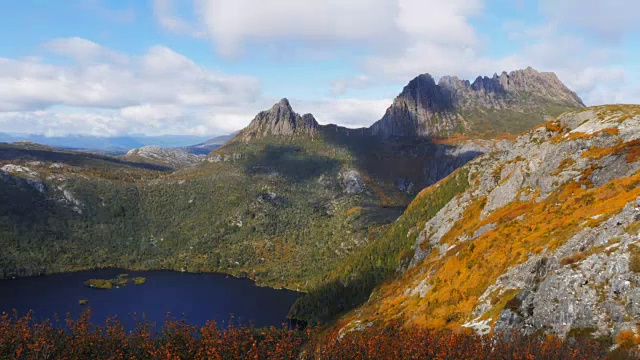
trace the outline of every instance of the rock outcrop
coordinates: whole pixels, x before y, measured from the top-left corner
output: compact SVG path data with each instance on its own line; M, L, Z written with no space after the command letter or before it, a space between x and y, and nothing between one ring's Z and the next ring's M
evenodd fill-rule
M154 146L152 145L130 150L124 157L126 160L147 162L167 166L178 169L192 166L198 164L203 160L203 156L198 156L181 150L168 148L163 148L159 146Z
M538 72L530 67L523 70L518 70L491 77L478 77L473 83L450 76L443 76L438 83L428 74L419 75L407 85L386 112L382 119L375 123L371 128L372 133L385 137L446 137L455 134L472 135L486 133L493 135L505 133L518 133L527 130L547 117L556 116L565 111L585 107L580 98L563 84L554 73Z
M314 136L318 129L318 124L314 117L310 114L300 115L294 112L288 100L284 97L270 109L259 113L246 128L239 133L233 141L238 140L245 142L256 139L272 136L279 137L294 136Z

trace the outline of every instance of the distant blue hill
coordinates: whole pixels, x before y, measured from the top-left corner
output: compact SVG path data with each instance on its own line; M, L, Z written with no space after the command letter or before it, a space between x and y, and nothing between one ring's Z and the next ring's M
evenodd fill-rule
M208 136L173 135L155 136L136 135L112 137L105 137L81 135L75 135L56 137L49 137L41 135L12 133L0 133L0 142L31 142L54 147L70 149L79 149L112 152L125 152L131 149L149 145L155 145L168 148L181 147L189 147L198 144L204 143L212 138Z

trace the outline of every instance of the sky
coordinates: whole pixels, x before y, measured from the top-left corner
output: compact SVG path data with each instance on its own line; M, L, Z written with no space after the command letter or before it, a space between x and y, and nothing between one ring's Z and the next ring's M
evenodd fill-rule
M0 28L0 131L61 136L73 134L103 136L183 134L220 136L245 127L256 114L286 96L298 113L312 113L321 124L334 123L349 127L368 126L379 119L405 84L419 74L429 73L436 78L448 74L468 80L531 66L540 71L553 71L589 105L608 103L640 103L640 2L632 0L447 0L19 0L2 0Z

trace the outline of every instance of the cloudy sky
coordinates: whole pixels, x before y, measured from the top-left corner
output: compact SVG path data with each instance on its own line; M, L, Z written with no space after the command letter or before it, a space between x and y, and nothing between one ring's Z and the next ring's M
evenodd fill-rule
M417 74L429 72L435 77L454 75L468 79L530 66L542 71L553 71L589 105L605 103L640 103L640 2L629 0L485 0L74 0L24 0L3 2L0 26L0 132L18 132L50 135L85 134L110 136L134 133L216 135L232 132L248 124L255 114L285 96L297 112L312 112L320 123L336 123L350 127L367 126L379 119L396 94Z

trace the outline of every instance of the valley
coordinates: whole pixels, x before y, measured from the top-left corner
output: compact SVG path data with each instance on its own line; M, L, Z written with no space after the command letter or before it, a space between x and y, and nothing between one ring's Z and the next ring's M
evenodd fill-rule
M327 339L339 339L369 330L399 326L427 331L447 329L485 335L516 330L528 336L544 333L564 339L579 334L614 344L620 333L636 331L639 277L636 265L640 200L639 107L631 104L588 107L554 75L529 68L470 82L443 76L437 85L428 73L417 77L405 87L380 120L368 128L353 129L318 123L312 114L298 115L286 98L258 114L249 125L207 155L193 155L178 149L143 147L115 157L63 150L30 143L1 144L0 154L0 276L9 278L117 267L134 271L165 270L193 273L222 273L253 280L259 285L305 292L289 310L289 318L322 328Z

